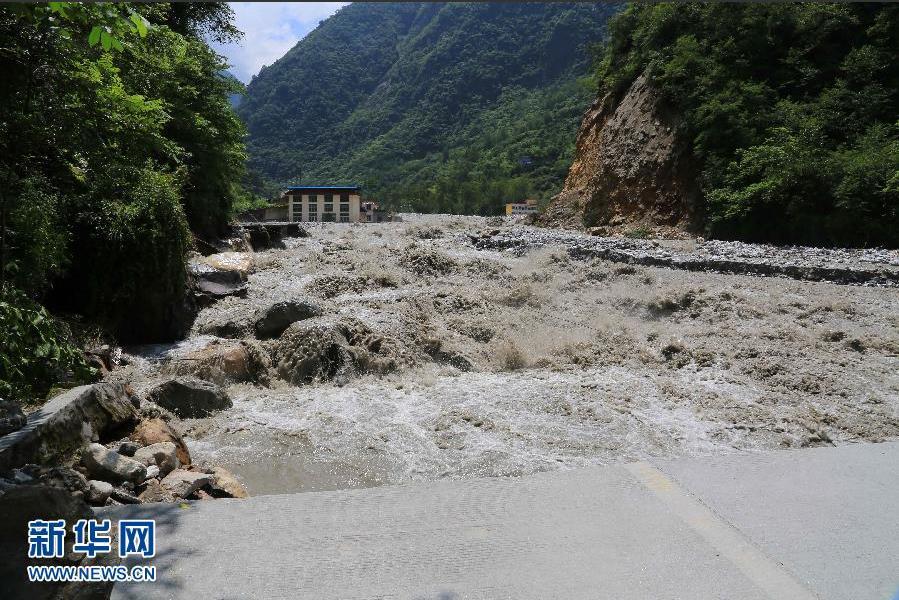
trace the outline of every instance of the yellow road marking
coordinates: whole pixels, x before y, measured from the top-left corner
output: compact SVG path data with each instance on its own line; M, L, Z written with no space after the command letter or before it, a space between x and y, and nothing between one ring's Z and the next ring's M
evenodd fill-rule
M705 505L652 465L645 462L630 463L624 467L639 481L659 498L692 529L715 548L721 555L732 563L773 600L818 600L817 596L798 581L779 563L768 557L733 526L724 521Z

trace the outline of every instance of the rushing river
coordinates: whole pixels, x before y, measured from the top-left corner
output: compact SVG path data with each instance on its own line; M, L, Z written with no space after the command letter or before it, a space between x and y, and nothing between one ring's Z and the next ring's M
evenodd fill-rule
M252 494L359 487L447 477L502 476L657 456L731 452L881 440L899 436L899 295L892 289L626 266L598 260L573 260L565 251L566 237L526 252L478 250L469 237L494 226L479 218L433 216L375 225L317 225L309 237L286 240L286 248L255 253L247 298L228 298L202 310L190 338L176 345L139 348L124 373L141 390L158 380L166 363L214 343L231 343L207 332L225 324L248 332L255 315L277 301L310 300L323 308L323 320L353 319L363 323L403 354L396 371L363 374L293 386L274 373L268 385L243 383L226 386L235 406L211 417L184 422L193 459L223 465L242 477ZM443 355L424 352L437 339Z

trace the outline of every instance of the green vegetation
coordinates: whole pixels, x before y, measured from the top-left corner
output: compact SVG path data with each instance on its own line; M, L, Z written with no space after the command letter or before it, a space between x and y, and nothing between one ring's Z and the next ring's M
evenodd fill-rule
M651 229L645 226L641 226L625 231L624 235L628 238L635 239L645 239L649 238L652 234Z
M559 190L572 158L576 132L583 112L592 98L592 88L577 83L589 71L589 47L602 39L605 22L617 5L572 4L354 4L340 10L273 65L262 70L249 85L238 111L248 126L250 167L261 179L256 191L271 193L279 184L349 182L362 184L369 195L399 209L432 212L498 214L504 202L534 197L546 200Z
M66 3L0 5L0 68L5 83L0 89L0 229L0 343L0 396L39 393L57 379L83 377L84 365L68 331L38 303L106 327L124 341L169 340L185 328L185 317L177 312L186 302L185 258L195 236L208 237L223 231L234 203L244 199L244 127L228 104L228 94L241 90L234 80L221 76L226 64L207 46L203 38L230 40L240 33L230 24L231 12L225 3L185 4L86 4Z
M759 241L848 245L899 245L899 60L899 5L799 3L771 4L707 4L633 4L611 22L609 42L598 69L600 93L620 98L638 75L646 70L666 101L685 117L681 133L700 169L707 227L711 235Z
M8 287L0 291L0 348L4 348L0 355L0 398L25 402L44 397L55 382L87 382L93 375L93 371L88 365L83 354L75 345L69 328L51 316L43 307L29 299L24 293Z

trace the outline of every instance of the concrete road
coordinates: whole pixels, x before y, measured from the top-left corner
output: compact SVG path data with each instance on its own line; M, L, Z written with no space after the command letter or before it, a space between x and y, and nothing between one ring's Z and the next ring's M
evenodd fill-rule
M443 600L473 598L804 600L892 600L899 590L899 442L629 464L511 478L441 481L401 486L190 503L188 509L169 504L123 507L110 511L111 518L150 517L157 519L157 583L117 585L112 598L406 598Z

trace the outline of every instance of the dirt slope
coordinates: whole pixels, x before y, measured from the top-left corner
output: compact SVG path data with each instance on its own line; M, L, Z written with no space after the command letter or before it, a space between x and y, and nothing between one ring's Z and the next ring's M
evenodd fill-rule
M610 233L640 227L660 230L655 233L675 233L677 229L688 229L692 218L691 209L696 192L692 168L679 149L676 137L678 118L662 106L645 76L640 76L633 84L619 104L615 105L609 95L596 101L586 114L579 130L575 157L562 192L552 200L541 220L542 225L571 228L599 226L606 227Z

